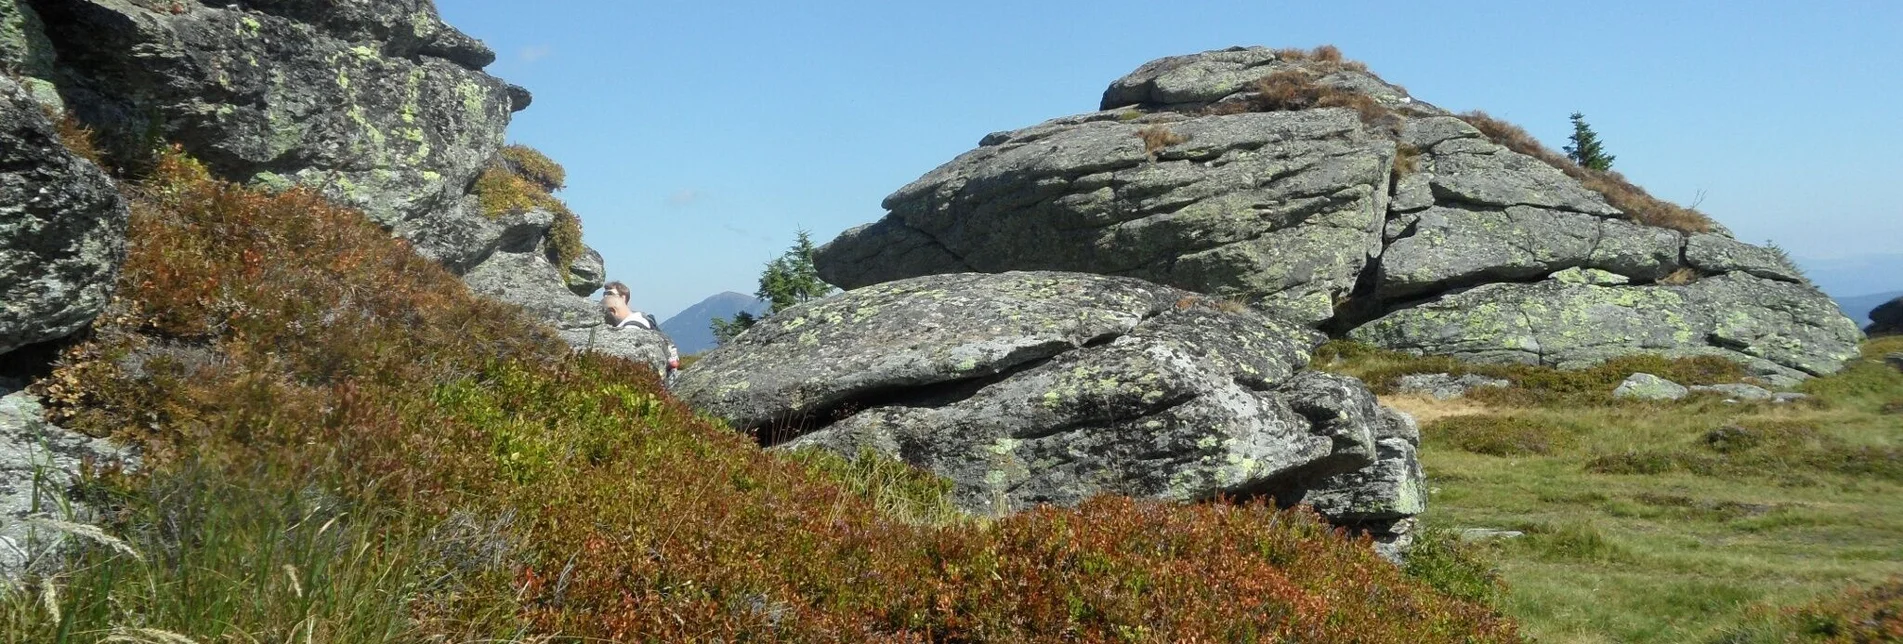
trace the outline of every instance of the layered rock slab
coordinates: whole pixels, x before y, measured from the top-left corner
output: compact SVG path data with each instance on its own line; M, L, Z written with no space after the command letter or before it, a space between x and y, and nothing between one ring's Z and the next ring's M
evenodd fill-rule
M173 2L153 5L115 0L34 0L61 70L56 80L68 105L114 146L135 149L156 139L176 142L228 178L267 185L306 184L364 212L414 243L421 253L464 271L500 233L485 224L467 189L501 143L515 103L507 84L480 71L494 56L482 44L442 23L429 1L363 2L339 0L280 0L240 3Z
M1370 256L1378 253L1388 196L1385 186L1396 148L1368 130L1351 110L1331 109L1310 112L1254 113L1196 118L1167 114L1130 120L1123 111L1098 112L987 137L983 146L939 168L886 199L890 214L878 224L852 229L819 250L814 259L823 279L846 289L942 271L1062 270L1129 276L1247 300L1308 324L1330 317L1336 301L1347 295ZM1148 128L1161 128L1185 141L1149 151L1141 134Z
M1861 335L1853 323L1836 311L1833 301L1807 286L1734 273L1704 279L1685 285L1630 285L1624 277L1604 271L1573 268L1533 283L1493 283L1458 291L1393 312L1348 332L1351 339L1421 354L1456 356L1480 361L1536 364L1565 368L1587 367L1624 354L1653 353L1671 356L1716 355L1746 364L1759 376L1779 383L1834 372L1855 356Z
M1386 346L1484 360L1553 362L1576 366L1632 353L1716 354L1749 364L1768 376L1792 377L1836 371L1854 343L1841 314L1816 305L1827 300L1776 250L1740 243L1721 230L1694 233L1643 225L1563 170L1492 140L1468 121L1424 102L1352 64L1260 48L1235 48L1156 60L1110 84L1098 112L1054 119L1028 128L986 136L976 150L963 154L888 197L881 221L847 231L818 251L815 264L827 281L848 288L936 273L1049 269L1131 276L1244 302L1278 316ZM1423 338L1421 332L1362 328L1441 301L1458 302L1468 290L1512 291L1580 270L1602 275L1607 294L1581 290L1532 313L1545 351L1530 350L1529 334L1489 333L1452 341ZM1328 92L1367 98L1369 109L1324 108L1285 112L1257 93L1256 80L1291 72ZM1780 328L1717 330L1718 322L1676 327L1670 318L1694 313L1652 303L1654 288L1729 277L1697 290L1696 317L1705 319L1769 311ZM1567 326L1609 317L1665 326L1615 333ZM1638 308L1614 315L1604 309L1621 301ZM1764 284L1763 294L1739 285Z
M21 86L0 75L0 355L25 345L66 337L90 324L108 304L126 245L127 206L113 183L98 167L65 148L49 115Z
M1381 407L1359 380L1308 370L1309 353L1323 337L1312 330L1239 307L1222 306L1190 293L1133 279L1055 272L933 275L867 287L776 314L682 372L675 391L686 402L788 448L817 447L855 457L867 451L909 462L954 481L956 502L975 513L1006 513L1040 503L1073 504L1100 493L1178 500L1273 493L1290 502L1307 499L1333 519L1386 533L1424 507L1414 429L1404 416Z

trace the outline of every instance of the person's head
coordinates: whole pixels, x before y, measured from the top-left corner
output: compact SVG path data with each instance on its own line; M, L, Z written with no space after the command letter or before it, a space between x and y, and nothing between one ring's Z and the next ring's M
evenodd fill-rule
M607 283L604 287L604 297L611 296L619 298L624 303L630 302L630 291L624 283L617 281Z

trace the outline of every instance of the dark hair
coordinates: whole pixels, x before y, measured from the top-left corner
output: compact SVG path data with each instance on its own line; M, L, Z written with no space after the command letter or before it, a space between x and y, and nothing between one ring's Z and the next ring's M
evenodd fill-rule
M604 292L617 293L625 297L631 295L630 291L624 283L617 281L613 281L604 285Z

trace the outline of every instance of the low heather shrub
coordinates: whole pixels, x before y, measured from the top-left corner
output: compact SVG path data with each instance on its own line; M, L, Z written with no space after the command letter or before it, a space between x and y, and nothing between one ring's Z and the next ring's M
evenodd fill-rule
M1185 505L1102 497L1075 509L1044 508L989 522L894 516L892 499L927 508L942 488L922 474L772 454L667 396L652 371L617 357L576 355L514 308L474 297L448 272L408 250L358 213L332 206L305 189L268 195L212 180L199 165L173 152L139 190L119 307L93 337L69 353L54 380L68 385L54 403L72 427L136 440L147 448L147 469L123 478L124 495L149 494L197 471L285 503L261 512L258 527L190 531L155 541L178 554L126 578L163 592L212 573L182 562L251 562L265 567L201 589L193 603L258 602L268 606L193 612L120 595L107 573L57 583L68 610L50 621L33 596L13 593L3 605L6 633L108 633L140 627L207 640L233 633L284 639L269 624L304 624L304 638L343 641L354 633L401 633L400 639L618 640L1159 641L1456 642L1517 641L1513 625L1485 606L1436 592L1307 512L1252 504ZM124 535L163 534L173 524L128 501L109 531ZM199 538L208 534L274 534L285 532L343 539L274 555L271 538ZM283 559L313 549L338 554L319 566ZM108 570L125 562L92 552L79 570ZM375 595L358 594L349 579L382 579ZM201 621L206 616L241 616L232 627Z

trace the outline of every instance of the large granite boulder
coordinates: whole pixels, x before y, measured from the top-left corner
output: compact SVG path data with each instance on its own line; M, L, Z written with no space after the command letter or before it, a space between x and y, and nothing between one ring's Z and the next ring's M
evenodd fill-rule
M1761 278L1745 273L1730 273L1682 285L1632 285L1622 276L1605 271L1573 268L1532 283L1493 283L1458 291L1387 314L1349 332L1349 337L1376 345L1425 354L1459 356L1481 361L1538 364L1567 368L1590 366L1611 358L1642 351L1670 356L1716 355L1743 363L1767 380L1784 383L1807 376L1832 373L1857 355L1858 329L1827 299L1806 285Z
M671 340L659 331L632 327L616 328L607 326L601 307L584 296L599 288L602 271L599 254L590 249L568 269L573 272L577 265L594 272L579 280L587 287L585 291L557 267L547 234L554 215L542 209L500 217L506 231L493 251L462 277L471 291L517 305L556 328L560 336L578 351L596 351L626 358L654 367L658 373L665 373L669 356L675 353Z
M1867 333L1872 336L1903 334L1903 298L1898 298L1877 307L1870 312L1869 316L1873 323L1867 328Z
M1287 319L1401 349L1573 366L1639 352L1723 355L1782 378L1833 372L1855 351L1856 330L1778 251L1738 242L1711 222L1680 220L1677 229L1653 226L1611 204L1634 202L1611 176L1584 183L1585 171L1557 165L1504 134L1498 142L1472 123L1413 97L1338 56L1239 47L1153 61L1109 86L1098 111L986 136L979 145L886 198L884 219L847 231L817 251L820 276L846 289L939 273L1059 270L1135 277L1242 302ZM1495 311L1458 327L1439 311L1490 302ZM1526 312L1522 333L1491 332L1523 302L1540 308ZM1605 276L1561 290L1549 281L1583 272ZM1630 332L1592 326L1603 319L1623 320ZM1395 322L1421 318L1443 321L1438 326ZM1724 320L1752 316L1748 330Z
M585 328L603 323L603 315L597 307L565 286L562 271L553 262L548 246L548 230L554 218L553 214L543 210L532 210L527 212L509 215L500 219L506 231L494 251L462 277L472 291L517 304L560 329Z
M561 329L559 335L578 351L602 353L622 357L653 368L658 374L665 375L670 358L679 354L671 339L664 332L637 327L614 327L603 325Z
M1324 338L1313 330L1176 289L1127 278L1048 272L937 275L885 283L795 307L766 319L683 372L674 391L688 403L785 448L821 447L852 457L871 452L903 460L951 479L958 504L980 514L1006 513L1041 503L1074 504L1100 493L1188 501L1227 495L1271 494L1286 502L1308 501L1329 517L1395 537L1425 504L1411 421L1381 406L1360 381L1307 369L1311 350Z
M71 152L61 140L49 115L20 85L0 75L0 355L29 344L65 337L87 326L108 304L126 243L127 206L113 183L97 166Z
M56 55L60 90L70 108L99 131L110 149L139 149L157 139L175 142L228 178L274 186L308 185L357 208L414 243L419 251L461 271L478 261L501 232L480 214L467 189L502 143L513 105L508 84L479 70L495 56L478 42L442 23L429 0L370 2L346 0L278 0L235 3L192 1L144 3L121 0L32 0Z
M984 144L885 199L891 213L879 223L848 231L815 254L822 278L845 289L925 274L966 271L1060 270L1129 276L1253 302L1307 324L1327 320L1378 250L1388 197L1385 185L1396 149L1346 109L1305 112L1251 113L1195 118L1167 112L1129 120L1130 111L1109 111L1061 119L1027 129L989 136ZM1186 140L1150 154L1140 132L1159 127Z

